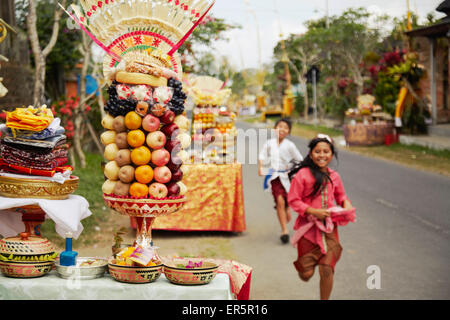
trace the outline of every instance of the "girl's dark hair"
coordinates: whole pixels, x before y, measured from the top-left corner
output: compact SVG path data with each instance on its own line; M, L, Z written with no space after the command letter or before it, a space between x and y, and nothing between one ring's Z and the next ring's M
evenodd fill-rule
M309 150L308 154L303 161L299 162L294 162L293 167L288 174L290 180L292 180L299 170L303 168L309 168L309 169L315 180L313 191L306 197L312 197L319 193L321 187L329 181L332 183L331 179L328 172L322 172L319 167L315 164L310 156L311 152L319 142L324 142L329 144L333 155L337 158L337 154L333 143L326 138L320 138L316 137L310 141L308 146Z
M276 127L280 122L284 122L288 125L289 131L290 132L291 132L292 124L290 119L286 118L282 118L278 120L277 120L274 127Z

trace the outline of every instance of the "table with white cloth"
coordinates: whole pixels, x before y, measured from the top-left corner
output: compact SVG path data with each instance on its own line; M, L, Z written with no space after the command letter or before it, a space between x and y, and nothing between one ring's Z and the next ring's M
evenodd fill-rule
M11 278L6 277L0 273L0 300L107 300L225 300L233 300L229 276L225 273L218 273L214 279L208 284L193 286L171 284L162 273L160 278L153 282L144 284L138 284L124 283L116 281L108 274L101 278L86 280L67 280L59 277L55 270L42 277L25 279Z
M0 235L7 237L15 236L19 233L24 231L24 225L20 208L27 206L39 206L45 214L45 219L52 219L55 223L55 230L61 237L65 237L67 232L71 232L74 239L77 239L83 230L81 220L87 218L92 214L90 210L88 201L82 196L71 194L66 200L55 200L24 198L16 198L0 197Z

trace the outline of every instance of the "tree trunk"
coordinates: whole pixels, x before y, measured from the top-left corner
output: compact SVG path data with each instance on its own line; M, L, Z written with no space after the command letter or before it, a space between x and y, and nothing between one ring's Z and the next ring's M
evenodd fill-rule
M364 81L358 69L358 72L354 72L353 80L356 85L356 89L357 97L361 95L362 95L363 91L364 83Z
M37 31L37 23L36 4L37 0L29 0L28 13L26 21L27 29L27 33L30 41L35 63L35 81L33 95L33 101L35 106L43 104L45 100L44 98L45 94L45 82L46 60L47 57L55 45L58 37L59 29L59 22L62 14L62 10L58 8L55 8L54 21L50 41L44 49L41 48ZM66 5L66 0L62 0L61 4L64 8Z
M346 52L345 55L344 55L347 61L347 64L353 75L353 80L356 86L356 90L357 96L358 96L362 95L363 91L364 84L364 80L357 62L355 61L360 61L360 59L355 59L350 53Z
M73 147L70 147L68 151L69 156L71 165L75 170L76 164L76 160L74 156L74 152Z
M84 168L86 167L85 155L83 150L81 141L84 135L82 130L83 120L83 114L85 110L85 105L87 101L86 92L86 77L90 61L90 42L87 37L83 32L82 34L82 42L83 64L80 77L80 101L78 106L76 110L76 116L74 121L75 131L73 140L75 149L79 158L81 167Z
M46 63L45 59L42 55L38 56L35 55L35 79L33 95L33 102L34 106L38 106L42 105L45 101L45 85L46 67Z
M85 115L84 118L87 128L88 129L93 140L100 154L103 154L104 150L102 145L96 133L94 128L87 117Z
M307 72L308 70L308 66L306 63L306 61L302 61L302 70L303 74L300 78L299 76L299 81L304 89L304 101L305 105L304 114L304 119L307 120L308 120L309 103L308 94L308 90L307 81L304 76Z

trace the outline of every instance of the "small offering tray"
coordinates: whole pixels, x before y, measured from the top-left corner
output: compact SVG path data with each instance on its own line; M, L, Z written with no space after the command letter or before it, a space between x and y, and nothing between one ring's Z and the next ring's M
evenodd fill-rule
M143 267L135 266L125 266L116 264L116 259L110 259L108 265L110 275L117 281L121 282L130 283L148 283L156 281L160 276L163 268L163 264L161 262L154 266L147 266Z
M43 276L51 271L55 261L36 262L32 261L24 261L26 262L18 261L0 261L0 269L1 273L8 277L17 278L34 278Z
M105 203L108 207L117 211L122 214L137 217L156 217L161 216L175 212L183 206L186 201L186 197L182 196L165 198L166 199L146 198L141 198L119 197L112 194L104 194L103 196Z
M78 257L76 260L76 266L61 266L58 260L55 264L57 273L62 278L67 279L71 279L88 280L103 277L108 267L108 260L104 258L92 257Z
M77 176L72 176L62 184L61 183L34 178L17 178L2 176L0 176L0 196L12 198L35 198L55 200L62 200L67 199L69 195L75 191L78 187L79 179Z
M167 279L171 282L175 284L186 285L201 285L210 283L215 277L218 271L219 266L215 263L203 261L197 261L190 266L191 260L187 265L185 260L180 261L174 260L169 264L163 266L163 271Z

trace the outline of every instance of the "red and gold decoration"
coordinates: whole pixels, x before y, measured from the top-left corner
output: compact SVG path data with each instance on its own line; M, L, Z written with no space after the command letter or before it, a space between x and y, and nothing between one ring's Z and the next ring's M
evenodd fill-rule
M17 237L11 237L0 240L0 269L3 274L9 277L26 278L40 277L51 271L53 265L57 255L54 246L46 239L39 236L24 232Z
M193 285L206 284L212 281L216 275L219 267L218 265L212 262L203 262L205 261L196 262L188 261L188 264L181 260L181 261L176 262L175 266L166 265L163 267L166 278L171 282L175 284L188 285Z
M243 197L242 176L242 164L238 163L232 163L223 165L209 164L194 164L186 165L186 173L183 180L189 189L189 197L183 207L178 211L170 215L158 218L154 223L154 229L175 230L185 230L222 231L241 232L246 230L245 217L245 210Z
M145 267L123 266L118 265L114 264L109 264L109 272L114 279L120 282L133 283L149 283L157 280L160 276L162 271L163 265L161 264L155 266Z
M0 196L15 198L36 198L54 200L61 200L65 199L77 189L79 181L79 177L72 176L62 184L57 182L44 180L36 178L14 177L0 176Z

